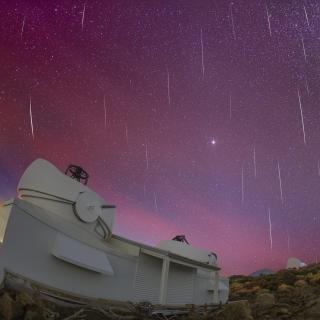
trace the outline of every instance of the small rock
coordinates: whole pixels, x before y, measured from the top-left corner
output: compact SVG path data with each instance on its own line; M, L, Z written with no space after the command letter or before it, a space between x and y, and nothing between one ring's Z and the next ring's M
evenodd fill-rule
M276 310L277 315L286 315L290 314L290 311L286 308L282 307Z
M320 272L317 273L313 275L309 278L309 282L312 284L320 284Z
M306 310L303 314L304 314L305 319L310 319L308 318L315 319L320 319L320 298L318 298L312 302L308 303L312 306Z
M5 320L9 320L13 318L13 300L9 294L8 293L4 293L0 298L0 315L2 316L1 319Z
M42 316L38 311L34 310L29 310L25 313L24 320L43 320L43 317Z
M290 286L286 284L282 283L284 284L279 285L278 290L278 291L283 292L287 292L292 290L293 289L292 286Z
M21 292L16 295L15 302L23 306L30 305L34 304L34 300L33 300L32 296L24 292Z
M259 295L258 294L257 301L256 299L257 304L264 306L269 306L274 305L275 301L275 298L273 294L269 293L263 293Z
M308 283L304 280L300 279L301 280L297 280L294 284L294 286L301 287L308 285L306 284Z

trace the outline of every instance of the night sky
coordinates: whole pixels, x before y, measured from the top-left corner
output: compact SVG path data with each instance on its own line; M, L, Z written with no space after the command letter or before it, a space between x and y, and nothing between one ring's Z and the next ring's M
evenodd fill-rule
M1 1L0 30L0 198L4 200L15 196L18 180L27 165L36 158L45 158L63 171L70 163L83 166L90 174L89 186L117 207L115 233L153 245L162 239L169 239L178 234L185 234L190 243L217 253L223 274L248 273L264 267L279 269L285 266L288 257L295 256L310 264L319 258L320 163L320 5L318 0L291 1L287 0L191 1L167 0L157 1L53 1Z

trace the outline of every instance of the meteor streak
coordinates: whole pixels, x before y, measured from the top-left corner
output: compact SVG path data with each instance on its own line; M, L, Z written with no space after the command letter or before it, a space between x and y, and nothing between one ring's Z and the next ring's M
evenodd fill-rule
M104 119L105 129L107 126L107 116L106 103L106 99L104 94L103 107L104 105Z
M86 5L84 2L84 5L82 15L82 19L81 23L82 29L83 31L84 19L86 7Z
M302 45L304 56L305 62L307 62L307 57L305 48L304 39L302 35L301 34L301 39Z
M229 97L229 120L233 119L232 118L232 96L230 92Z
M205 71L204 60L204 54L203 39L203 31L201 27L200 41L201 39L201 57L202 61L201 59L202 63L202 77L204 78Z
M306 21L309 29L310 27L308 16L306 9L305 5L304 7L303 5L306 20Z
M23 34L24 30L25 22L26 17L25 16L22 23L21 34L21 41L22 39Z
M273 247L272 231L272 227L271 216L271 212L269 207L268 214L269 226L269 230L270 246L271 251Z
M284 203L283 194L282 185L281 172L280 168L279 159L277 163L278 177L279 180L280 194L282 204Z
M157 198L155 191L153 194L154 194L154 206L156 211L158 211Z
M287 248L289 254L290 248L290 239L288 229L286 229L287 239Z
M33 139L34 141L34 130L33 123L32 108L32 104L31 97L30 95L29 105L29 109L30 121L31 131Z
M254 144L253 153L253 157L254 171L254 175L255 179L257 177L256 164L256 151L255 146Z
M244 168L242 163L241 179L241 202L243 206L244 203Z
M306 144L306 137L305 132L304 119L302 107L301 100L300 92L298 88L298 97L300 110L301 120L303 135L304 144Z
M236 40L235 26L234 25L233 11L232 9L233 3L231 3L230 6L230 14L232 29L234 40Z
M269 13L268 7L266 2L266 11L268 23L269 33L271 38L272 33L271 32L271 28L270 19L271 15Z
M125 133L126 139L127 145L129 141L128 138L128 128L126 123L125 126Z
M149 168L149 160L148 147L146 142L145 145L145 152L146 166L146 170L150 169Z
M171 105L171 101L170 86L170 76L168 68L167 69L167 92L168 104Z

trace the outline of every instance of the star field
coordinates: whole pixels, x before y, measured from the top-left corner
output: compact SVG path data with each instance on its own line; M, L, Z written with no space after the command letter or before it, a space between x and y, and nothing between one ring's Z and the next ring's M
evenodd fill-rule
M90 173L89 186L117 207L115 232L135 240L155 245L159 240L172 238L177 234L185 234L190 243L217 253L222 272L227 274L248 273L264 267L279 269L285 266L288 257L295 256L308 263L316 262L319 256L320 166L320 94L320 6L317 0L293 1L196 1L41 1L2 1L0 22L0 199L14 197L19 177L30 162L39 157L45 158L63 170L71 163L83 166Z

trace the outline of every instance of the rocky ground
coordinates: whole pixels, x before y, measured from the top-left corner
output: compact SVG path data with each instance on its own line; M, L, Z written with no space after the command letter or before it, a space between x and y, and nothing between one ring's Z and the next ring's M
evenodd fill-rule
M229 312L230 313L237 309L242 315L234 318L228 315L224 318L219 317L216 319L241 319L274 320L278 319L311 320L320 320L320 264L316 264L296 270L282 270L277 273L271 275L261 276L255 278L242 276L233 276L230 280L230 302L234 301L235 305L229 304L223 309L222 314ZM236 302L241 300L245 302Z
M152 306L148 305L135 305L130 303L118 305L63 305L45 300L38 292L28 293L7 288L3 288L0 293L0 319L9 320L17 319L30 320L39 320L46 319L59 320L88 319L96 320L109 319L127 320L140 319L178 319L249 320L283 320L287 319L302 320L320 320L320 264L310 266L297 270L283 270L273 275L261 276L255 278L244 276L233 276L230 280L230 302L214 311L209 307L198 308L191 306L184 315L178 317L162 316L151 316Z

